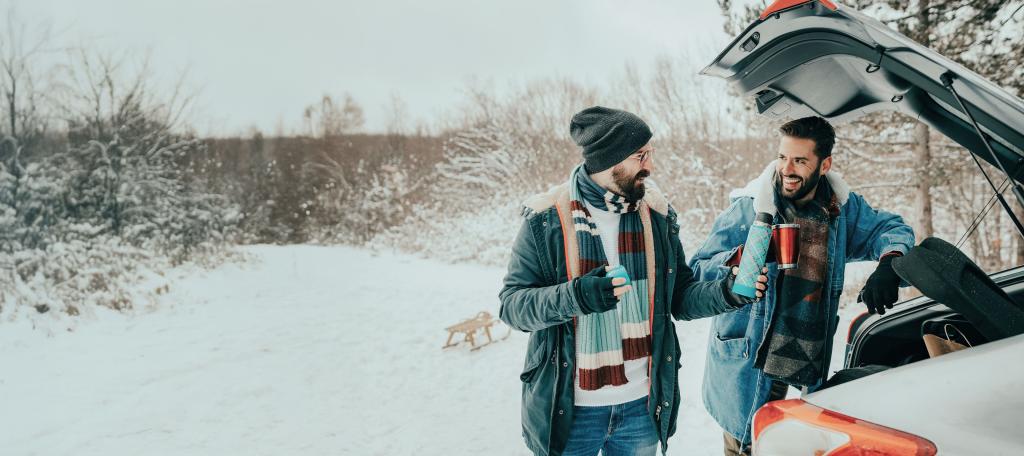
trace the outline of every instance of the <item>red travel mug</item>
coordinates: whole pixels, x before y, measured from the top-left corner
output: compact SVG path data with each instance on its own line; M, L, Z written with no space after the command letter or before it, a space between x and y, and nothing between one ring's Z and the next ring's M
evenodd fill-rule
M793 269L797 267L799 255L799 224L778 224L773 227L772 244L779 270L780 269Z

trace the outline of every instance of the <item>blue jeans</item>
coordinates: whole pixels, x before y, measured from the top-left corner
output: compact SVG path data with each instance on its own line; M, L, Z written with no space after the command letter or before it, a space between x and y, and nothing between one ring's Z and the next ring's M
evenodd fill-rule
M647 406L648 397L644 397L627 403L611 406L575 406L573 423L563 456L596 456L599 450L603 456L656 456L659 441L653 422L648 413Z

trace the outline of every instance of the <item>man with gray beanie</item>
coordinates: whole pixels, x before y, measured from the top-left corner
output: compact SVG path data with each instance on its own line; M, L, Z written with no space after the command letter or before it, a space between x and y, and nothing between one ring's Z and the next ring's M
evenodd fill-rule
M597 106L578 112L571 120L569 133L582 152L583 162L574 168L567 182L528 199L523 212L525 220L514 243L501 297L500 318L511 327L530 333L522 381L522 425L525 444L537 455L655 455L659 444L665 452L668 437L674 434L680 398L677 373L680 351L672 318L684 320L709 317L739 308L754 301L729 292L735 273L717 281L697 282L687 264L681 247L676 212L648 178L653 170L652 130L633 113ZM762 274L758 288L763 291L767 278Z

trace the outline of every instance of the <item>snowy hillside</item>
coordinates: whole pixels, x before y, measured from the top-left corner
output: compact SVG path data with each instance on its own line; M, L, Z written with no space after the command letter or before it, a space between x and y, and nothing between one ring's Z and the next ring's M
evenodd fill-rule
M73 332L33 330L25 319L4 323L0 336L0 446L8 455L257 454L445 455L454 454L526 455L519 428L520 371L527 337L521 333L474 353L461 346L442 351L446 327L483 309L495 313L503 269L455 265L342 247L249 247L255 261L206 272L178 271L171 274L171 288L154 309L129 316L104 311L79 323ZM721 432L702 408L699 395L708 325L708 320L679 324L683 350L683 406L677 435L670 440L670 455L721 455Z

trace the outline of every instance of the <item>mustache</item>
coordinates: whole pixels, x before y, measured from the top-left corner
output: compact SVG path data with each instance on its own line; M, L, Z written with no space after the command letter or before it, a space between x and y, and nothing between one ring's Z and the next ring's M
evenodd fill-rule
M642 171L638 172L634 179L640 178L644 178L649 177L650 173L648 170L640 170Z

